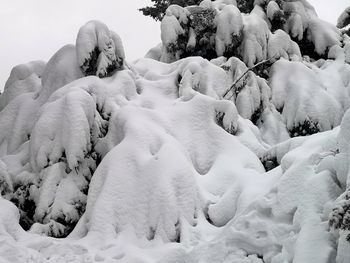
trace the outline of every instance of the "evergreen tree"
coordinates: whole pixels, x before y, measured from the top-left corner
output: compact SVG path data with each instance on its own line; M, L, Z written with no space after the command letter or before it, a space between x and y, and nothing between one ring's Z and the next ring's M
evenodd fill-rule
M345 9L338 19L337 23L337 27L339 28L343 28L349 25L350 23L350 5L349 7Z
M183 7L193 5L197 5L203 0L150 0L154 3L153 6L147 6L143 8L139 9L145 16L149 16L156 20L156 21L160 21L164 16L167 8L171 5L178 5Z

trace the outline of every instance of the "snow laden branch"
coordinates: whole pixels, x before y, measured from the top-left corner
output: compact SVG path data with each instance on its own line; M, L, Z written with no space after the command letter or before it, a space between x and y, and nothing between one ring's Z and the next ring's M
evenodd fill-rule
M270 62L274 60L274 57L271 57L271 58L264 60L254 65L246 70L231 86L223 95L222 97L225 99L229 99L228 100L232 98L233 94L230 96L226 98L227 94L232 91L234 93L239 93L240 91L237 86L240 80L244 78L248 73L250 71L251 71L260 66ZM244 84L243 85L244 87Z

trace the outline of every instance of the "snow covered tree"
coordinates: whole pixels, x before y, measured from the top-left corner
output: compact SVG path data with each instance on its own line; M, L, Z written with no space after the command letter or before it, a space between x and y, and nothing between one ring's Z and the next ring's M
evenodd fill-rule
M78 63L85 75L95 75L101 77L110 76L114 71L122 68L125 57L123 46L120 38L115 32L111 31L102 23L98 21L90 21L80 29L76 41L77 57Z
M329 50L334 47L341 47L342 34L336 27L321 20L317 16L312 6L303 1L255 1L254 4L246 1L245 6L250 6L248 14L243 15L242 3L233 1L212 1L204 0L198 6L182 7L171 4L166 11L166 16L162 19L161 26L163 48L160 60L164 62L172 62L188 56L201 56L210 60L223 55L227 58L236 57L242 60L256 74L266 79L270 77L271 65L281 58L292 61L303 61L302 56L307 55L316 60L320 58L327 58ZM315 111L310 108L303 112L303 117L291 123L286 118L286 123L291 136L306 135L316 133L321 130L329 129L340 123L340 118L344 112L344 104L340 105L333 103L334 110L340 114L334 116L335 124L319 123L324 113L319 109ZM261 104L254 102L255 106L244 116L252 119L255 123L268 104ZM247 108L247 103L242 103L237 107L242 115L242 107ZM276 105L277 109L284 115L282 105ZM240 88L232 98L236 101L236 95L245 89ZM304 99L305 105L310 105L310 97ZM316 113L317 117L310 117L308 112ZM242 86L246 86L247 82L242 78ZM261 94L253 100L260 101Z
M333 209L330 215L329 222L330 226L335 229L345 231L347 234L346 239L349 243L350 241L350 191L346 191Z
M348 7L348 9L347 7L339 17L337 21L337 27L340 28L340 29L345 27L349 25L350 23L350 7Z
M149 6L139 9L145 16L149 16L157 21L158 19L158 21L162 20L165 14L166 9L171 5L178 5L183 7L193 5L197 5L203 0L150 0L153 2L153 6Z
M349 7L344 10L344 11L340 16L338 19L337 23L337 27L341 29L349 36L350 36L350 7Z
M148 55L124 66L125 56L121 38L100 21L90 21L79 30L75 45L67 45L58 50L47 63L37 61L15 67L12 71L0 100L0 262L38 262L199 262L273 263L282 262L328 262L333 259L341 263L350 262L349 224L350 96L350 37L342 30L318 18L312 6L305 0L257 0L253 1L227 0L192 2L178 1L158 1L144 12L161 20L161 44L150 51Z

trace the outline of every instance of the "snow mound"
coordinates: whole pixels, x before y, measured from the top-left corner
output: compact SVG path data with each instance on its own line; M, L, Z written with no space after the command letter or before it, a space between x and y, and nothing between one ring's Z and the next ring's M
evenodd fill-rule
M41 88L41 79L46 63L42 61L35 61L28 63L19 65L13 68L9 77L5 85L3 94L0 98L0 111L11 101L16 97L24 93L31 92L38 92Z
M41 104L46 102L51 95L58 89L71 82L84 76L83 75L78 65L76 58L76 48L72 45L66 45L56 52L47 64L43 73L41 82L43 88L39 92L39 100Z

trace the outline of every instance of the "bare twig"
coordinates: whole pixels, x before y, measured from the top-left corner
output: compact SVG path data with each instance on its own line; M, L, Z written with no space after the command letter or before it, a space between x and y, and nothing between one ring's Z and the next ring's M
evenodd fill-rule
M250 71L259 66L266 63L271 61L275 57L271 57L271 58L261 61L258 63L249 68L234 82L228 90L224 93L223 98L225 98L227 94L235 88L236 88L237 83ZM232 94L229 99L233 96Z

